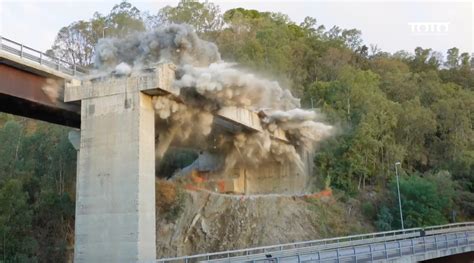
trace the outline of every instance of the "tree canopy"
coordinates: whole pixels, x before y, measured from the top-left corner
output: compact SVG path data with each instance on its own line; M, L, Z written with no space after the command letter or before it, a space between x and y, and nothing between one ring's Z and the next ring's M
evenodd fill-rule
M177 6L167 6L153 13L145 13L125 1L114 6L108 14L95 13L90 19L73 22L59 31L49 53L81 66L92 67L95 46L102 37L120 37L170 23L189 23L202 38L215 42L225 60L235 62L248 70L277 80L301 98L302 106L318 108L326 115L327 121L337 127L338 134L321 144L315 154L315 177L317 182L330 181L332 187L350 196L356 196L367 191L375 191L381 194L374 223L381 229L392 229L400 226L394 187L394 163L400 161L404 170L400 186L407 228L449 222L453 210L457 211L458 219L474 218L474 57L454 47L442 54L427 47L418 47L411 52L401 51L391 54L363 42L361 30L336 27L328 29L314 18L308 17L298 24L284 14L239 8L222 11L214 3L191 0L181 0ZM0 252L10 260L56 258L63 259L71 243L74 209L75 153L67 140L67 130L42 124L34 125L29 122L0 113ZM169 165L160 168L169 171L181 162L170 160ZM180 158L189 159L189 155L177 154ZM8 239L8 244L2 241L2 236Z

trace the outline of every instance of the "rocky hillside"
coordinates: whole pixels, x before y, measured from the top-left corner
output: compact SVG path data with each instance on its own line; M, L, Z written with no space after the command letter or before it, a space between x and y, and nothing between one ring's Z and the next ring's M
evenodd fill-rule
M173 185L166 183L165 187L159 184L157 192L157 256L162 257L177 256L244 248L315 239L372 231L372 226L360 224L365 221L359 212L360 204L354 200L350 200L343 205L334 196L294 196L272 195L246 196L228 195L199 191L178 191Z

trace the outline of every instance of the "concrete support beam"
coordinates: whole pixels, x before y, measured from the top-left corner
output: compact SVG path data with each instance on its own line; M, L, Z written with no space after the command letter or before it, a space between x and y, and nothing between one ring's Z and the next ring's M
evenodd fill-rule
M247 109L233 106L228 106L230 107L225 107L219 110L217 114L219 117L232 122L238 125L244 126L255 131L261 132L263 130L261 124L260 119L256 113Z
M101 94L100 89L96 90L94 96L82 94L81 125L81 134L78 164L74 262L152 262L156 261L155 226L155 172L154 113L151 96L142 93L137 85L132 85L119 92Z

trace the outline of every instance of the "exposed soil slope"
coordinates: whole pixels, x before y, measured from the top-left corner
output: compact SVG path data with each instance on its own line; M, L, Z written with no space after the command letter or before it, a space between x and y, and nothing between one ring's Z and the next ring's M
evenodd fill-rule
M300 197L277 195L243 196L218 194L200 191L187 191L181 196L182 210L176 217L171 219L164 213L157 213L157 257L169 257L244 248L315 239L370 231L372 226L359 224L365 220L357 212L360 204L348 202L344 206L333 197Z

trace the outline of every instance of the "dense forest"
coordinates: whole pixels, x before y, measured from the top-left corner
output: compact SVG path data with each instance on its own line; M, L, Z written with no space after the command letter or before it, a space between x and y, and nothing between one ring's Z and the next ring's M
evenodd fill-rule
M364 204L364 214L380 230L399 229L400 225L395 180L395 162L400 161L400 186L406 228L474 219L474 58L454 47L442 54L427 48L418 47L413 51L400 51L393 54L382 51L375 45L368 45L363 42L362 32L356 29L326 28L309 16L300 24L291 21L287 15L239 8L222 12L214 3L183 0L176 6L167 6L154 13L142 12L126 1L115 5L107 15L96 13L88 20L78 21L61 28L48 54L87 67L93 67L95 45L101 37L121 37L137 31L150 30L163 24L184 23L191 24L202 38L216 43L224 59L238 63L240 67L278 81L299 97L304 108L317 108L327 116L327 122L337 126L338 133L318 147L315 159L315 181L322 185L327 181L334 190L354 199L373 192L379 197ZM64 261L73 243L76 153L68 141L66 128L0 114L0 261Z

